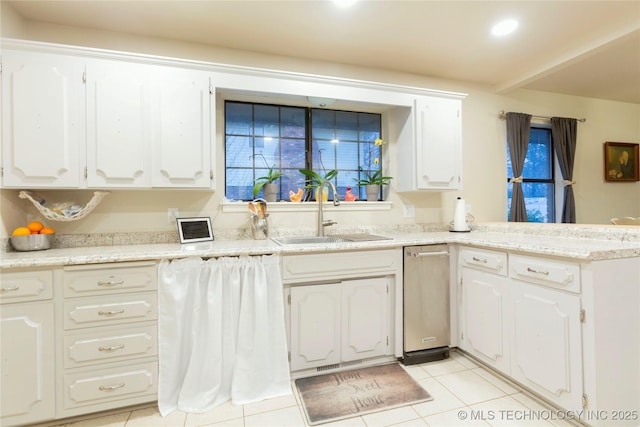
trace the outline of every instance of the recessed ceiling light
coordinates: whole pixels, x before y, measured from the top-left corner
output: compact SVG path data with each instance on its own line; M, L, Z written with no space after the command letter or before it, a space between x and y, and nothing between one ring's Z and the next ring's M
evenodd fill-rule
M492 27L491 32L494 36L498 36L498 37L507 35L511 33L516 30L518 26L518 22L513 19L508 19L501 21L496 24Z
M337 5L341 7L347 7L351 6L356 3L357 0L333 0L333 2Z

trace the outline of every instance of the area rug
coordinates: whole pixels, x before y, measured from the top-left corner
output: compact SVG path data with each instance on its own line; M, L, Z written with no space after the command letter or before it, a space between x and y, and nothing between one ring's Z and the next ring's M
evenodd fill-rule
M388 364L350 370L294 380L302 400L306 416L310 426L358 416L377 411L433 400L432 396L417 383L403 368L396 363Z

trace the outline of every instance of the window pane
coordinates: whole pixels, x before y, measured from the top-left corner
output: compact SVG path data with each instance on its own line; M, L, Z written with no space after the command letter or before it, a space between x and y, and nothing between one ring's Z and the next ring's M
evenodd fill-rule
M279 108L275 106L255 105L254 110L254 133L256 136L279 137Z
M253 153L253 149L252 138L243 136L227 136L226 141L226 159L227 167L253 167L253 161L252 157Z
M311 117L312 125L312 139L321 139L330 140L335 139L335 131L334 133L335 119L334 112L330 110L326 110L312 109Z
M532 128L525 162L523 172L523 177L534 179L549 179L552 177L551 136L551 131L548 129Z
M524 164L522 176L526 179L551 179L553 166L551 133L550 129L542 128L531 128L530 139ZM508 177L514 177L511 161L509 144L507 144L507 173Z
M336 143L324 140L317 140L313 140L311 155L312 165L312 169L322 175L328 171L336 168Z
M528 218L528 222L535 222L546 223L555 221L555 208L554 185L555 184L551 183L524 182L522 186L525 199L525 205ZM507 217L508 219L511 206L513 184L508 183L508 194Z
M357 142L341 141L336 144L337 154L337 162L336 167L340 170L347 170L358 171L358 151L359 147Z
M227 135L252 135L252 108L250 104L241 104L236 103L232 104L226 104L225 113L226 120L225 125L226 129L225 131Z
M302 169L306 167L305 140L303 139L281 139L281 168L283 169L287 168Z
M340 141L358 141L358 113L346 112L337 111L336 114L336 121L335 125L336 133L336 138Z

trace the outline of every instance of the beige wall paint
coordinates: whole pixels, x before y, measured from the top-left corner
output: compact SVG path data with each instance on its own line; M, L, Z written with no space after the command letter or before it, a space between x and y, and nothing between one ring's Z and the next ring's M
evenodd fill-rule
M23 21L2 4L2 36L73 45L213 62L250 66L389 83L469 93L463 103L463 167L464 189L458 192L432 193L396 193L392 183L389 197L393 204L391 211L373 212L337 211L330 216L342 226L449 222L453 215L453 204L457 196L465 197L477 221L504 221L506 217L505 123L497 117L499 110L518 111L547 116L586 117L588 122L578 124L578 146L575 171L578 223L607 223L611 216L640 215L640 183L605 183L603 177L602 145L605 141L640 142L640 105L522 90L506 94L497 94L489 87L387 71L383 69L368 69L337 64L307 61L169 40L154 39L92 30ZM59 233L70 234L174 230L175 225L167 223L167 207L179 207L182 216L211 216L215 230L248 227L248 214L223 213L220 208L224 195L224 161L222 136L216 136L218 191L113 191L91 215L81 221L53 224ZM6 236L13 228L40 216L26 201L17 200L17 191L0 190L2 205L2 237ZM270 223L273 228L303 227L313 229L315 218L313 213L278 213L270 216ZM48 201L74 200L79 203L88 200L93 192L88 191L41 191ZM396 169L395 142L390 140L388 155L391 175ZM416 218L403 218L403 204L415 205ZM222 123L219 109L218 123Z

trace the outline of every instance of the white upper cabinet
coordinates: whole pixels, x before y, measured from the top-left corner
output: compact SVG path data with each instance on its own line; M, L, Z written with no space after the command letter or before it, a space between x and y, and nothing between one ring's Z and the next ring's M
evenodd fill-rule
M13 51L5 50L2 57L2 158L3 174L2 185L6 188L77 188L81 183L84 140L82 115L84 106L83 63L78 58L63 55Z
M147 187L151 185L151 100L153 93L149 80L153 70L152 66L105 60L89 60L87 66L87 187Z
M3 53L2 94L2 140L3 186L7 188L212 188L213 165L212 132L213 127L211 73L186 67L174 66L107 54L95 58L37 51L8 50Z
M435 97L422 97L416 99L412 114L407 114L405 109L400 109L397 118L400 129L400 137L398 143L398 164L403 166L398 168L398 175L397 186L398 191L441 190L453 190L460 189L462 184L461 99L457 98Z
M154 122L152 138L153 168L152 182L154 187L180 187L207 188L211 186L212 176L211 172L213 165L212 161L211 132L214 127L214 118L211 110L211 104L214 100L210 83L209 73L192 70L165 67L156 75L157 81L155 93L157 97L153 104L156 108L152 111Z
M131 187L136 188L163 187L209 188L211 184L211 134L210 81L208 73L186 69L111 60L93 60L88 63L87 70L88 187Z

